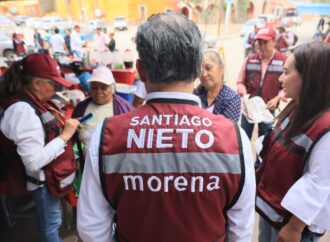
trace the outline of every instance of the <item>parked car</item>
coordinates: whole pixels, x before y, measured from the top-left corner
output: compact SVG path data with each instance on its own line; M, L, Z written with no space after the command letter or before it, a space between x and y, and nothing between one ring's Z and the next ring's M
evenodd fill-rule
M128 29L128 25L126 19L123 17L116 17L114 20L113 25L115 30L126 30Z
M265 22L265 27L276 29L280 22L280 21L279 17L278 17L273 14L263 14L265 15L261 15L257 18L263 19Z
M288 27L292 26L293 25L298 26L296 25L301 25L302 21L302 18L298 15L297 10L296 8L287 8L289 9L285 9L283 15L281 19L281 24L283 24Z
M26 21L25 23L27 27L34 28L38 28L41 21L41 18L37 17L29 17Z
M8 58L13 57L11 56L16 56L16 54L14 50L13 43L12 39L10 35L2 31L0 31L0 56L2 56Z
M13 19L15 23L17 26L21 26L25 25L26 20L30 17L22 15L18 15L13 18Z
M39 29L47 31L53 30L55 27L61 29L71 28L73 27L73 23L65 20L59 17L49 16L51 17L46 17L42 18L38 27Z
M18 15L19 16L15 16L13 19L16 25L18 26L22 26L26 25L26 21L29 17L28 16Z
M286 27L297 26L302 24L302 18L299 16L284 16L282 17L281 18L281 24L285 25Z
M217 36L212 34L201 32L203 40L203 43L204 49L211 48L216 48L217 42Z
M8 29L6 28L15 28L16 26L15 22L6 16L4 15L0 15L0 28L4 29L4 28Z
M240 31L240 36L242 37L248 34L253 32L254 28L254 26L256 26L260 28L265 26L265 20L261 18L254 18L256 19L251 19L247 20L243 26L242 27Z
M86 22L85 23L82 27L83 28L89 32L94 32L97 28L101 28L101 32L102 30L105 34L107 32L106 23L105 25L104 21L97 19L93 20L90 20Z

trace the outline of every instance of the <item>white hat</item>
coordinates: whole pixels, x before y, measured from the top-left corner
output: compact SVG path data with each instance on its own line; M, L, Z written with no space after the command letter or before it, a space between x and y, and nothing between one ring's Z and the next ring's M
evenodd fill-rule
M112 73L110 69L104 66L100 66L93 70L93 72L91 78L87 81L90 82L99 82L103 83L107 85L110 85L115 84L115 81Z

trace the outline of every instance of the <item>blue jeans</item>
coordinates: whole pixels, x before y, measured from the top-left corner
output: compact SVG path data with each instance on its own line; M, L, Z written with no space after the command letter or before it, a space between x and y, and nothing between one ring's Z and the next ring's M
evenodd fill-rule
M76 58L81 59L81 52L76 50L72 50L72 53Z
M265 220L260 216L259 219L259 236L258 241L261 242L276 242L279 232L279 230L278 230L273 227ZM311 232L307 233L304 232L302 235L301 242L315 242L319 241L320 237L312 233Z
M39 232L40 232L43 242L60 242L61 240L59 236L59 231L58 231L62 221L61 219L60 200L59 198L53 196L48 190L45 185L33 191L32 192L32 196L34 200L36 206L38 221Z

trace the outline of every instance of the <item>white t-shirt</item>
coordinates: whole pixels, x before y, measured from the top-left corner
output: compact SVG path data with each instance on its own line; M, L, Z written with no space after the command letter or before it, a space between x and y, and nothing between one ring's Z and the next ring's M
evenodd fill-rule
M72 31L71 35L70 36L70 42L71 50L74 51L81 51L82 49L83 41L81 39L80 33L76 32L77 31Z
M330 132L327 132L316 144L313 149L307 162L306 172L304 174L289 190L286 194L281 203L282 206L309 226L310 230L317 233L322 233L326 230L330 230L330 219L329 221L330 213L330 168L329 163L330 151L329 147L330 139Z
M79 139L84 145L84 152L86 151L90 141L93 132L95 128L98 124L103 122L105 118L113 116L113 102L111 101L110 103L102 105L98 105L93 102L90 102L87 107L85 111L84 115L88 115L86 114L91 113L93 114L93 118L84 125L82 125L82 127L80 131L79 132Z
M65 54L64 44L65 42L63 36L59 34L55 34L51 36L50 41L51 46L54 53L61 53Z

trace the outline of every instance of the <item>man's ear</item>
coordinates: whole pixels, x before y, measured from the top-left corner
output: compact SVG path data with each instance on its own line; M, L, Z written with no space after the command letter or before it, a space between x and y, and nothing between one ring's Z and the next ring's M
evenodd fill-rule
M137 59L136 62L136 66L139 76L140 80L145 83L147 79L146 76L145 69L141 60L139 59Z

